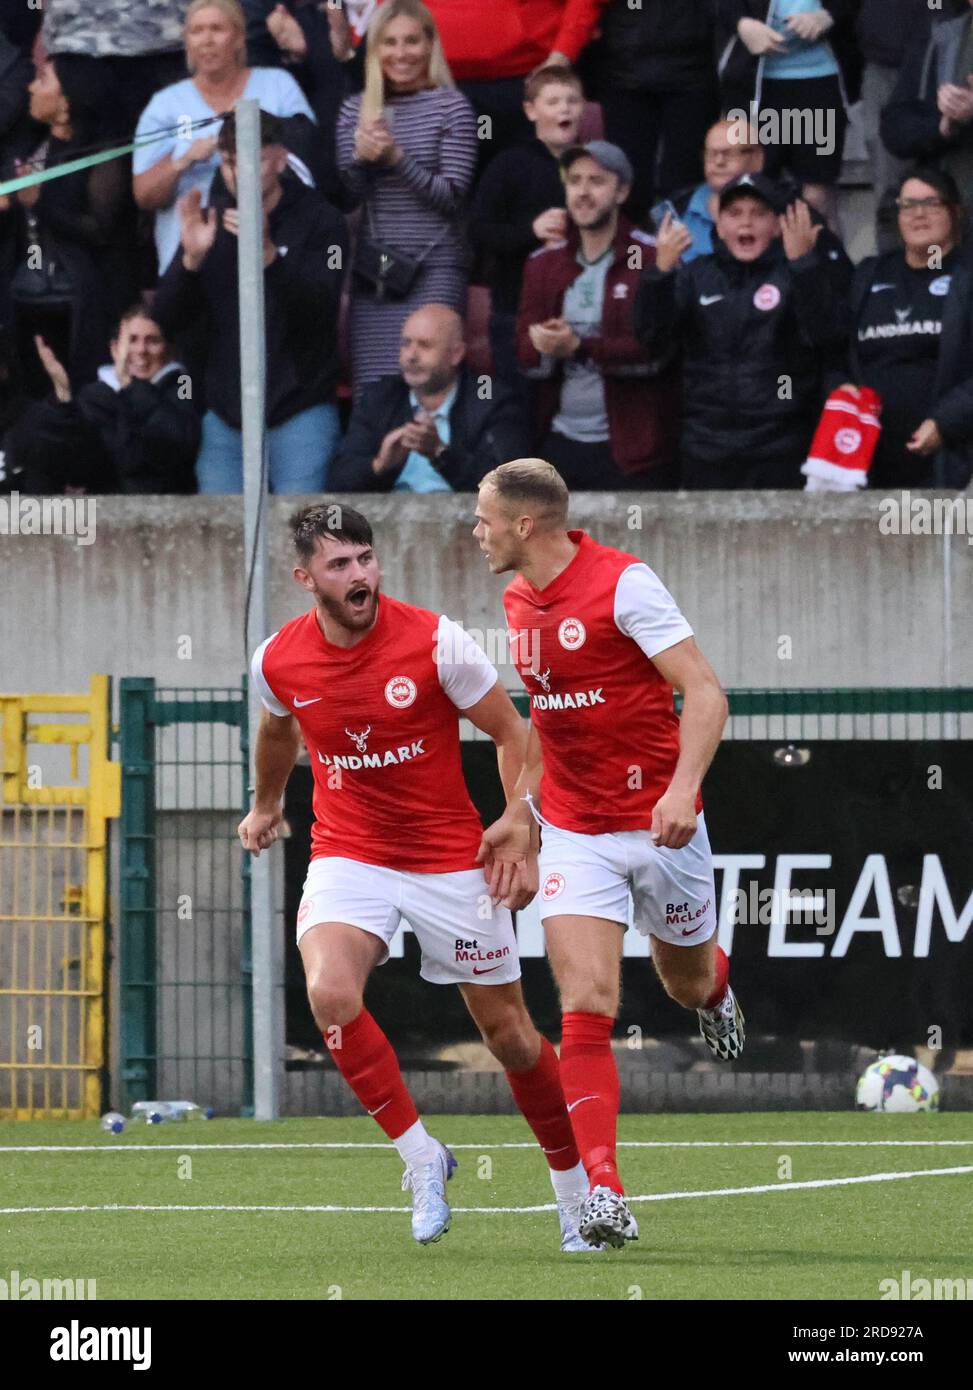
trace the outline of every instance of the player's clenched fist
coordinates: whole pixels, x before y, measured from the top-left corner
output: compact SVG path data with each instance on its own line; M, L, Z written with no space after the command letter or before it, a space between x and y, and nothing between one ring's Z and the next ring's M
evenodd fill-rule
M652 814L651 837L658 846L679 849L689 844L697 830L697 819L694 796L684 796L669 790L656 803Z
M278 839L279 831L283 818L282 810L279 806L274 812L265 812L253 810L239 823L238 832L243 848L258 856L262 850L268 848Z

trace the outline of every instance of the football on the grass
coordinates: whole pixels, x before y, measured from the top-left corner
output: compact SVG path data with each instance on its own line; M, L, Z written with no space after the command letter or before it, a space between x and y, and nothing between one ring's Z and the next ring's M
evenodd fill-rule
M880 1058L868 1066L858 1081L856 1095L856 1107L861 1110L897 1113L910 1113L939 1110L939 1083L931 1071L913 1058L900 1055L890 1055Z

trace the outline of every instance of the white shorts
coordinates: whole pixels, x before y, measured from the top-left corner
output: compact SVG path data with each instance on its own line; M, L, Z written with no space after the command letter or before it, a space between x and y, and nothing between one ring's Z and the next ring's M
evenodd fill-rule
M382 965L388 958L390 944L403 918L412 927L421 947L420 977L435 984L505 984L519 979L521 974L513 921L509 909L492 903L482 869L441 873L421 873L396 870L340 857L326 857L311 860L297 917L297 941L314 925L327 922L347 923L380 938L386 945Z
M541 919L566 914L605 918L625 925L629 919L629 893L633 904L633 923L639 932L676 945L695 946L714 935L717 925L715 890L711 851L702 813L690 844L678 850L655 845L648 831L640 830L588 835L559 828L544 822L541 833L539 906Z

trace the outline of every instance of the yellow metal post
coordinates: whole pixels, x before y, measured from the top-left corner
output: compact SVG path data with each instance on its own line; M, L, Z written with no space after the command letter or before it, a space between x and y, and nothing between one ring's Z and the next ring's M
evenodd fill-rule
M79 1117L98 1115L105 1054L105 946L108 822L120 812L120 767L110 761L110 689L107 675L95 675L87 695L0 694L0 1046L0 1118ZM70 753L70 779L58 785L47 782L42 764L30 762L29 749L65 745ZM88 749L86 776L80 775L80 750Z

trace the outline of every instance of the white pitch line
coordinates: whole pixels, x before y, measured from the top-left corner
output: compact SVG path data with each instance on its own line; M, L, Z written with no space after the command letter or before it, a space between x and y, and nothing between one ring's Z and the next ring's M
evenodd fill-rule
M320 1213L408 1213L412 1207L319 1205L281 1205L259 1204L246 1205L190 1204L150 1205L140 1204L107 1204L99 1205L0 1208L1 1215L133 1212L274 1212L307 1214ZM815 1180L707 1190L695 1190L627 1196L628 1203L643 1203L728 1196L752 1195L892 1181L934 1176L973 1174L973 1164L955 1167L881 1173ZM453 1207L454 1214L524 1214L555 1211L555 1203L514 1207Z
M84 1145L0 1145L0 1153L59 1153L128 1152L254 1150L393 1150L393 1144L359 1141L269 1142L160 1144L135 1144L124 1142ZM618 1141L617 1148L673 1149L690 1148L795 1148L814 1147L831 1148L854 1147L973 1147L973 1139L875 1140L827 1140L817 1141L780 1139L775 1141ZM447 1143L453 1151L513 1150L537 1148L535 1142Z

